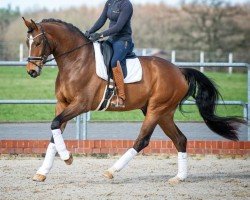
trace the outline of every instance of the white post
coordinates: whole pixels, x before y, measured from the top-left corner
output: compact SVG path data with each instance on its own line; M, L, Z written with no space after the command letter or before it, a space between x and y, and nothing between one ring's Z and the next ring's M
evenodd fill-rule
M246 103L243 108L243 113L244 119L246 119L247 121L248 117L248 106Z
M87 138L87 127L88 115L89 111L88 113L84 113L80 115L79 114L76 118L76 139L79 140L86 140Z
M23 45L24 44L20 43L19 48L19 61L23 61Z
M247 115L248 129L248 141L250 141L250 64L248 67L248 101L247 108L248 106L247 111Z
M91 114L90 110L87 114L87 121L90 121L91 119Z
M80 134L81 130L80 128L81 128L80 120L80 116L77 116L76 119L76 139L79 140L81 136L81 132Z
M233 53L229 53L229 63L232 64L233 62ZM233 68L231 67L228 68L228 73L231 75L233 71Z
M204 70L204 65L203 67L204 59L204 53L202 50L200 53L200 64L201 68L200 66L200 70L203 74Z
M87 140L87 113L83 113L85 114L82 114L82 135L81 139L86 140Z
M174 63L176 62L176 52L173 50L171 53L171 62Z

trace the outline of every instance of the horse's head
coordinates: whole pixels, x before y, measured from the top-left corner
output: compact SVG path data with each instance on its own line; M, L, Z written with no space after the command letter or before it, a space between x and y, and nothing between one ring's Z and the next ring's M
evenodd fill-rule
M48 57L52 52L52 49L45 32L41 24L36 24L33 20L29 21L24 18L23 17L24 22L28 29L27 39L26 43L28 47L29 50L28 63L26 67L27 72L31 77L35 78L41 74L41 71L44 64L45 64Z

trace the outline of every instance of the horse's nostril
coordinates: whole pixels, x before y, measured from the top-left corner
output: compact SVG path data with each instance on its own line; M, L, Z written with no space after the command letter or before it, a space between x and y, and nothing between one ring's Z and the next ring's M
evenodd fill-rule
M34 78L37 77L38 73L34 70L30 70L28 73L30 76Z

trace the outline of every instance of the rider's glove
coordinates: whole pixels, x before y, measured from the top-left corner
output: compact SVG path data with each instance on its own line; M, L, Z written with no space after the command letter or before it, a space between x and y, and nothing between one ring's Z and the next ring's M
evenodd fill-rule
M102 38L104 36L102 34L98 33L94 33L90 34L90 35L89 39L93 42L94 42Z
M84 35L88 38L90 37L90 35L89 31L86 31Z

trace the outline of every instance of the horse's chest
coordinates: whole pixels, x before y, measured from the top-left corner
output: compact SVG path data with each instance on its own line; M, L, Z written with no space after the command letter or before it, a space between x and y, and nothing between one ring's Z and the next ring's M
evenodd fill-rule
M65 83L61 83L59 87L56 92L59 96L60 97L64 99L66 99L67 102L69 102L73 101L76 95L76 91L74 87L73 86L73 85Z

